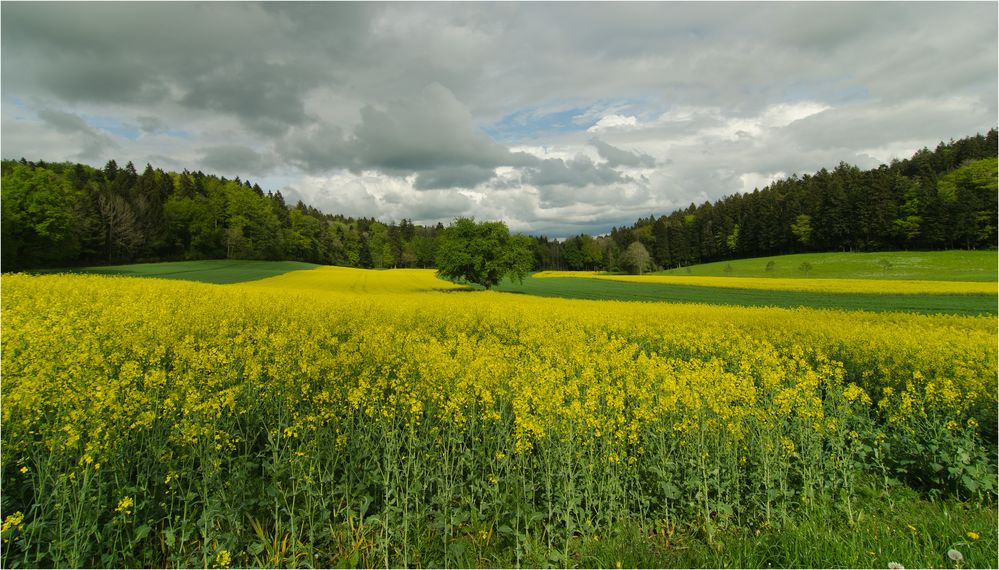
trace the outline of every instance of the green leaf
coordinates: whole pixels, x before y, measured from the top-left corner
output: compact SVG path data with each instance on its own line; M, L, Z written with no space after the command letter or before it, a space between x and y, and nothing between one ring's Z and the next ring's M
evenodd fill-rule
M979 487L979 482L968 475L964 474L961 479L964 486L967 490L973 492L977 491Z
M149 533L151 529L149 525L143 524L136 529L135 540L141 540L145 538Z
M175 544L176 539L173 530L168 528L163 533L164 537L164 541L168 548L172 548Z
M465 553L466 543L459 541L448 543L448 554L454 559L458 559Z

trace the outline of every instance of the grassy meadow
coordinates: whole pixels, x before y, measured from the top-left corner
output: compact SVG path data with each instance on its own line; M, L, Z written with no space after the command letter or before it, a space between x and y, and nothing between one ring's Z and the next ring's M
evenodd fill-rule
M997 294L939 294L845 293L736 287L739 280L731 278L723 285L696 285L656 282L654 276L623 276L593 277L584 275L572 277L530 277L521 282L506 281L497 289L501 291L535 296L577 299L684 303L696 303L753 307L773 307L792 308L799 307L882 312L909 312L933 314L995 315L997 311ZM783 280L786 285L790 280Z
M433 270L366 270L316 266L224 285L193 281L248 276L250 267L203 262L191 271L146 266L117 275L4 275L2 279L2 566L399 567L889 567L996 567L997 322L992 314L932 314L794 307L621 302L609 292L599 301L475 290L435 278ZM554 286L668 287L571 277L525 279ZM898 298L967 300L988 295L909 293ZM828 295L834 293L745 289L767 295ZM717 296L744 289L701 286Z
M675 285L737 289L749 289L769 291L819 293L897 294L902 295L987 295L996 296L999 291L999 285L995 282L962 281L902 280L868 279L799 279L777 278L697 276L652 274L634 275L611 274L600 272L544 271L533 274L534 278L577 278L606 280L618 282Z
M743 259L694 265L687 268L676 268L655 273L660 275L734 277L848 279L928 280L939 281L976 281L995 282L999 273L999 258L994 250L949 250L943 251L904 252L868 252L811 253ZM812 267L806 272L801 269L801 264L806 262Z
M288 272L319 267L315 264L292 261L215 260L189 261L133 264L128 265L87 267L72 270L80 273L91 274L174 279L220 284L230 284L269 278Z

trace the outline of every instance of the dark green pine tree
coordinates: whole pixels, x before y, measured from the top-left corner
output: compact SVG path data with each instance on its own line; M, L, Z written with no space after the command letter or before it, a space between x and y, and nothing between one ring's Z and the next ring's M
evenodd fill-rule
M359 262L359 266L363 268L372 268L374 264L373 261L368 238L366 234L361 236L360 245Z

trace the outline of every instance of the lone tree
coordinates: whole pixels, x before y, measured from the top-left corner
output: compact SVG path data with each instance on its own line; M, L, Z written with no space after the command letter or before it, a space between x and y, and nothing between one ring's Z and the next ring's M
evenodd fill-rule
M457 218L453 224L444 230L439 241L436 262L439 276L452 279L460 279L490 289L508 275L520 281L532 270L533 256L529 238L518 235L511 236L507 227L503 222L476 222L470 218Z
M643 244L639 241L635 241L629 246L621 256L619 263L622 268L632 274L642 274L651 266L651 256Z

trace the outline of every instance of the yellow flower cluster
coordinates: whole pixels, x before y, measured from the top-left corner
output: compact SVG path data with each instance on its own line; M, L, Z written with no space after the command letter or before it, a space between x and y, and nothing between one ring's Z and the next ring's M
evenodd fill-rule
M128 515L132 513L132 508L134 505L134 500L128 496L124 496L118 503L115 509L115 512L120 513L124 515Z
M944 294L987 294L996 295L999 291L999 284L991 282L907 280L857 279L780 278L699 276L669 275L618 275L592 271L545 271L534 274L535 278L561 277L588 278L627 282L702 286L709 287L756 289L768 290L836 293Z
M24 516L20 510L4 518L2 525L0 525L0 533L5 533L12 528L19 528L23 524Z

